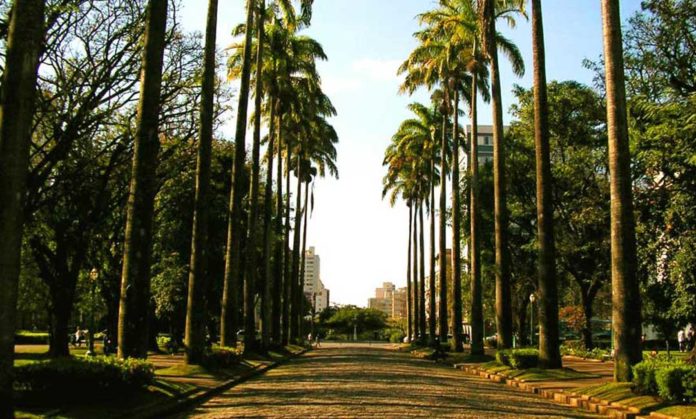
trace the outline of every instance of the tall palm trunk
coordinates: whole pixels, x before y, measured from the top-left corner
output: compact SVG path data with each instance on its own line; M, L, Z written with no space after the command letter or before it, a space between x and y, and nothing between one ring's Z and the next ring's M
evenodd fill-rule
M23 199L26 189L31 133L39 58L44 31L44 13L45 5L43 0L15 2L11 13L2 86L0 125L0 185L0 238L0 294L0 417L13 417L12 388L12 375L18 287L23 227Z
M478 77L475 70L472 75L471 123L470 155L469 166L471 182L470 191L470 259L471 325L471 355L484 355L483 338L484 333L483 326L482 289L481 278L479 229L480 215L479 201L480 191L478 168L478 131L477 104L478 96L477 89Z
M437 331L436 289L435 265L436 263L435 236L435 160L434 143L431 159L431 170L430 193L430 238L429 283L429 342L431 346L435 346L435 339Z
M424 241L425 229L423 212L424 200L420 200L419 207L419 222L421 227L419 231L419 253L420 257L419 284L419 298L418 302L419 306L419 328L421 332L421 341L425 343L426 330L427 332L426 326L425 281L425 245Z
M539 297L538 315L540 330L539 335L540 367L545 368L561 368L562 362L559 347L558 295L555 262L555 249L553 219L553 206L551 190L552 177L551 172L548 115L548 105L545 66L545 54L541 0L532 0L532 13L534 64L535 135L537 190L537 220L539 251L538 293Z
M420 341L422 331L420 329L419 296L418 271L419 273L418 264L418 236L419 226L418 219L419 205L417 199L414 204L415 205L414 212L414 221L413 219L414 226L411 239L412 241L412 291L411 297L413 317L412 323L413 325L415 340Z
M284 277L283 292L282 315L282 344L287 345L290 340L290 321L292 281L292 262L290 248L290 223L291 205L290 201L291 197L290 191L291 173L291 159L292 141L288 136L286 148L286 180L285 215L284 248Z
M307 231L308 223L308 215L309 209L308 205L309 197L309 190L310 182L305 182L304 209L304 215L302 239L301 258L300 266L301 270L299 277L298 298L300 313L298 318L299 324L299 336L304 336L304 332L302 327L303 323L304 314L306 311L304 293L305 264L306 260Z
M459 91L455 90L455 98L453 110L454 118L453 138L452 161L452 259L452 288L450 305L451 309L452 333L453 339L451 345L452 350L456 352L463 352L463 344L461 335L462 321L461 267L460 259L461 259L460 241L461 225L461 209L459 163L459 117L458 113L459 99Z
M636 271L636 248L632 193L631 164L628 136L622 39L619 0L602 0L607 101L607 120L608 124L611 214L612 294L612 321L615 356L614 377L616 381L630 381L632 373L631 367L642 360L641 345L641 302Z
M282 330L281 326L284 267L284 257L286 245L283 230L283 177L282 140L282 132L281 128L282 120L282 113L279 112L278 119L277 134L278 142L277 177L276 186L277 190L276 207L275 242L272 305L272 343L277 344L282 344Z
M264 202L264 234L263 243L264 247L263 251L264 283L262 298L262 347L266 351L270 346L272 336L273 310L273 291L276 290L274 281L276 272L273 269L271 257L273 249L279 247L276 242L272 223L273 205L273 192L272 188L273 178L273 170L276 134L275 127L275 117L276 111L275 100L271 98L271 104L269 134L269 142L267 148L267 161Z
M263 67L265 4L265 0L260 0L256 23L258 36L258 42L256 64L255 107L252 153L252 172L250 188L250 207L248 217L248 240L246 246L246 255L244 291L244 353L250 353L255 349L256 331L256 312L255 308L256 282L258 273L257 240L257 226L259 207L260 165L261 115L261 106L263 97L261 72Z
M196 188L192 232L192 246L190 264L185 332L186 360L187 364L200 364L206 345L206 316L205 301L206 281L208 262L208 216L213 128L215 85L215 64L218 0L209 0L204 51L203 78L201 97L199 137L196 178Z
M503 349L512 347L512 319L510 274L508 240L507 236L508 220L505 186L505 154L503 142L504 137L503 120L503 109L498 55L495 35L496 31L496 26L493 0L481 0L484 6L480 8L482 15L482 24L484 35L484 51L487 55L490 62L492 104L493 116L493 146L494 196L495 252L496 300L495 304L498 347Z
M441 343L447 342L448 328L448 317L447 290L448 288L446 248L446 186L447 160L447 112L443 112L443 127L441 143L441 157L442 161L441 166L440 192L439 211L439 309L439 334Z
M412 243L411 239L413 230L413 208L411 202L408 203L409 211L409 218L408 243L407 270L407 335L409 342L413 342L413 323L412 318L413 306L411 296L412 291L411 278L411 267L412 247Z
M297 161L297 182L296 201L295 206L296 210L295 217L292 256L292 273L290 277L291 284L290 331L290 340L293 342L298 342L300 337L299 334L299 324L300 310L298 296L299 281L300 245L300 238L302 223L302 179L304 175L302 168L302 163L301 154L298 152Z
M237 291L240 287L243 272L242 267L242 247L243 239L246 234L242 221L244 185L243 185L246 148L246 134L251 68L251 47L252 41L254 8L255 0L247 0L247 10L245 40L235 135L235 147L234 164L232 174L232 187L230 199L225 266L220 327L220 346L237 346L236 328L239 324L238 311L240 304L240 297Z
M168 0L150 0L148 4L148 17L144 45L140 97L138 107L137 125L134 144L134 153L126 222L124 253L121 283L118 332L118 354L120 358L132 357L143 358L147 357L148 341L148 311L150 300L150 266L153 210L156 191L156 177L157 161L160 145L158 136L161 86Z

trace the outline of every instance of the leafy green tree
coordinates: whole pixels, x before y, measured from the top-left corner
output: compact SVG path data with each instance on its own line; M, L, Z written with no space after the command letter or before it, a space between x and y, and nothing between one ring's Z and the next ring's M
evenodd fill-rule
M0 182L2 186L0 194L3 204L0 213L0 234L3 238L0 245L0 286L3 290L0 300L0 417L13 417L12 375L18 282L19 278L23 228L22 200L25 194L31 139L31 132L39 57L44 33L44 14L45 2L41 0L14 2L10 20L0 102L3 110L0 120Z

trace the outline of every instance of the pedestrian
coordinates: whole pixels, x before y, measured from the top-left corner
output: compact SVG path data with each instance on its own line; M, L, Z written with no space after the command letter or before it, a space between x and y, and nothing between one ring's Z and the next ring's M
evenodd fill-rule
M679 330L678 335L677 334L679 347L680 352L686 352L686 334L684 330L682 329L683 330Z
M320 346L320 337L319 333L317 333L315 339L315 345L318 349Z

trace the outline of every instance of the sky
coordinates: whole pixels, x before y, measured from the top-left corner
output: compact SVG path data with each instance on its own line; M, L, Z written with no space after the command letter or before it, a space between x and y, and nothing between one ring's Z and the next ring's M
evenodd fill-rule
M308 226L308 246L314 246L321 259L321 278L330 293L332 303L365 306L381 282L391 282L405 287L408 227L408 211L402 202L392 208L381 195L385 169L382 165L384 151L401 122L410 116L405 106L414 101L428 103L428 93L419 91L412 97L397 94L400 80L395 71L416 45L412 35L419 28L416 16L434 6L433 0L315 0L312 25L305 33L315 38L322 44L330 60L319 64L323 87L337 109L339 115L331 120L339 135L338 156L339 179L321 179L316 182L314 211ZM584 58L597 59L602 52L602 32L599 0L548 0L543 3L548 80L575 80L591 85L593 74L581 66ZM498 28L518 46L525 60L527 71L524 77L516 79L505 59L501 59L501 74L504 109L509 109L513 99L511 92L515 83L527 88L532 86L531 24L520 17L515 29ZM220 1L218 24L218 48L224 48L232 42L231 28L244 21L244 0ZM204 0L183 0L183 7L179 11L184 29L204 32L206 22ZM621 0L621 13L624 21L640 9L640 0ZM491 107L480 103L479 124L491 124ZM223 133L231 139L230 129ZM511 119L506 111L505 122Z

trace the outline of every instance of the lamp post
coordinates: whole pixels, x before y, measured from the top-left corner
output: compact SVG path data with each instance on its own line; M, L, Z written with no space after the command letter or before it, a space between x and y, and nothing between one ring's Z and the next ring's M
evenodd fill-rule
M96 283L98 279L99 274L96 268L92 268L89 275L91 287L91 292L90 327L88 333L89 343L89 347L86 356L93 356L96 354L94 348L94 340L95 318L95 293Z
M356 341L357 341L357 316L354 316L354 320L353 335L353 340Z
M536 300L536 297L534 293L531 293L529 297L530 305L530 342L532 347L534 344L534 325L533 316L534 308L534 304Z

